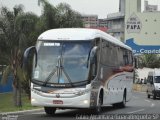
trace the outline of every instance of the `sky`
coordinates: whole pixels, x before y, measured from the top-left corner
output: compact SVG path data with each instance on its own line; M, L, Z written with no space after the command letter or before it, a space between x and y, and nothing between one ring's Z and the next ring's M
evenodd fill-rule
M107 14L112 13L118 12L119 10L119 0L48 0L51 4L56 6L57 5L62 2L67 3L71 6L71 8L81 13L82 14L91 14L98 15L99 18L107 18ZM0 0L0 7L2 6L6 6L11 9L16 5L23 4L24 6L24 11L28 12L29 11L30 11L38 15L41 15L42 9L42 7L40 6L38 6L38 0ZM149 0L149 4L156 4L160 5L160 0ZM142 1L142 5L143 7L143 3ZM145 0L141 0L143 1Z

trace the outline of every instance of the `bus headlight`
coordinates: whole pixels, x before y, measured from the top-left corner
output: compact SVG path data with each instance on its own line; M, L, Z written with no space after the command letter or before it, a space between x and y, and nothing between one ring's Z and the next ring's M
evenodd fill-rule
M32 97L31 102L35 102L37 100L33 98Z
M77 96L83 95L89 92L91 90L89 89L84 89L86 90L81 90L75 93L75 95L79 95Z
M88 104L89 103L88 100L84 100L83 102L84 104Z

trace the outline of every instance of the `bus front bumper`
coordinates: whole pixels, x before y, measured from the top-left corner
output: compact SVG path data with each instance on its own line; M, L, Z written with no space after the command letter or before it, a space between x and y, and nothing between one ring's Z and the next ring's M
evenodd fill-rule
M34 106L42 106L49 107L64 108L89 108L90 106L90 92L86 93L85 94L74 97L70 97L64 98L63 95L59 94L60 95L59 98L53 97L50 96L50 97L43 96L33 92L31 94L31 104Z

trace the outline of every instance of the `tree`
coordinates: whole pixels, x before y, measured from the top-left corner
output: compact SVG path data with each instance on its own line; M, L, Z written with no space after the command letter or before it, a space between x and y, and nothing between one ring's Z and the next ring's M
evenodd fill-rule
M24 78L22 70L22 59L23 53L27 45L31 44L33 39L31 38L35 38L36 35L32 35L35 33L33 32L37 19L38 21L38 17L36 15L29 13L24 13L23 10L23 6L21 5L14 7L13 11L8 10L6 7L2 7L1 10L1 14L2 18L0 21L0 27L2 31L3 34L1 36L1 43L4 43L5 47L4 48L0 48L2 51L4 58L6 62L4 63L8 65L7 66L2 77L2 81L4 84L7 80L8 75L11 74L13 75L13 83L14 101L14 105L17 106L22 106L21 97L21 86L22 88L21 82ZM37 39L33 40L36 41L36 40Z
M69 5L65 3L61 3L55 8L57 8L58 16L59 27L61 28L74 27L83 27L83 23L81 19L81 15L77 12L71 9L70 5Z
M42 32L49 29L57 28L61 28L78 27L83 27L83 23L81 19L81 15L77 12L71 9L71 8L68 4L64 3L61 3L57 6L56 7L52 5L46 0L39 0L39 3L42 3L43 7L43 12L40 18L39 25L40 23L41 28L39 30L41 29L41 33Z
M139 57L139 66L142 67L155 68L159 68L160 66L160 57L156 54L145 54Z
M39 4L41 3L43 7L43 11L41 16L40 19L39 24L41 24L41 28L38 28L42 31L41 32L45 31L49 29L57 28L58 27L57 12L56 8L50 4L47 0L38 0Z

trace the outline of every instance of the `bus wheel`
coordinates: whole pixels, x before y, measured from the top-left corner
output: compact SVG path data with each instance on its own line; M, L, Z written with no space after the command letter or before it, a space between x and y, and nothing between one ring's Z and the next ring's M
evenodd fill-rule
M44 107L44 109L47 115L54 115L56 110L56 108L52 107Z
M116 104L116 107L120 108L124 108L126 105L126 90L124 93L122 102Z
M123 96L123 101L121 102L121 106L122 108L126 106L126 95Z
M102 110L103 99L103 95L101 93L99 96L98 102L96 108L93 109L93 113L96 114L100 114Z

